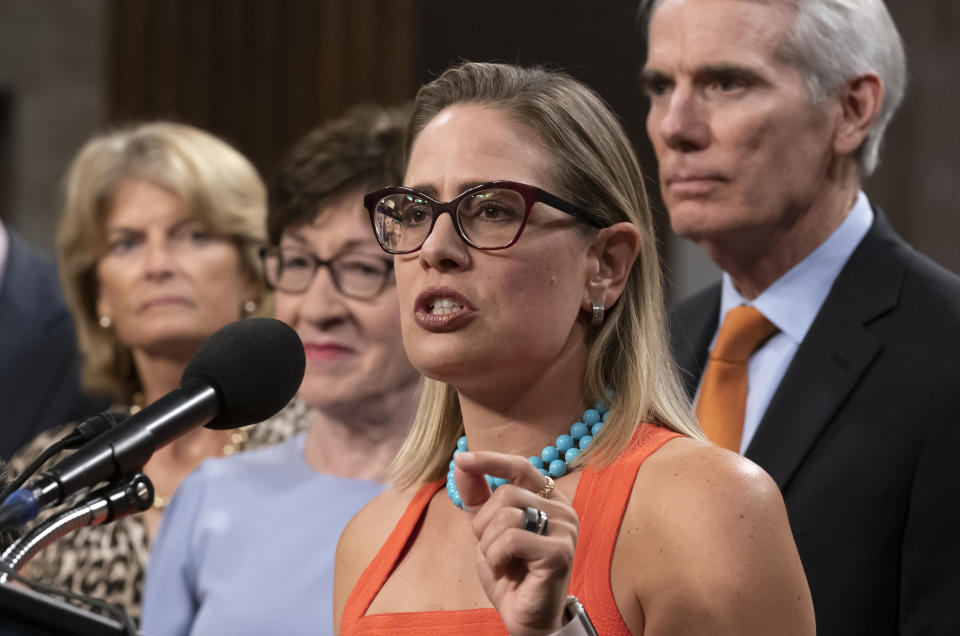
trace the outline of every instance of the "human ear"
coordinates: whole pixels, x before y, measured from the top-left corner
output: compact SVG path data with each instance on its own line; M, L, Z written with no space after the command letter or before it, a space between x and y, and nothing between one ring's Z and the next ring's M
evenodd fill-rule
M878 117L883 101L885 91L882 81L877 75L869 74L849 80L840 90L840 120L834 136L834 150L841 155L853 154L861 145Z
M640 237L638 228L630 222L621 222L599 230L590 247L591 261L593 269L588 278L581 305L584 310L592 314L592 303L601 303L607 310L618 300L625 286L634 262L639 254L640 244Z

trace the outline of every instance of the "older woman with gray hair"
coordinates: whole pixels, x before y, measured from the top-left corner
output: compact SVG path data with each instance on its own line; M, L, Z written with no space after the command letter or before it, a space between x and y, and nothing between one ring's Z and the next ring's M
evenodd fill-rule
M276 288L276 316L296 330L303 342L308 364L298 396L311 423L310 431L276 446L240 456L207 461L179 488L158 535L146 582L142 628L155 636L218 633L235 635L281 634L288 636L329 633L332 626L332 592L335 549L341 530L354 513L383 490L382 477L405 437L415 413L421 378L404 353L392 259L381 251L363 207L363 193L396 182L402 173L404 133L410 111L404 108L361 105L311 131L291 149L270 185L268 228L270 244L263 252L268 281Z

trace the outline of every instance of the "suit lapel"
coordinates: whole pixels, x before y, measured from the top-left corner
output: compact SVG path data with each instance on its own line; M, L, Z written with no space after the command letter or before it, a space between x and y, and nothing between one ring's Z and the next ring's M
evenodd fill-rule
M862 375L884 346L867 328L868 322L896 307L904 271L911 250L896 235L878 210L874 224L839 275L822 308L796 353L772 399L745 455L768 471L783 491L800 464L844 401L857 385Z
M671 327L670 331L672 352L679 368L680 375L689 397L694 399L709 353L709 345L717 329L721 295L721 288L719 284L715 284L682 303L678 309L671 313Z

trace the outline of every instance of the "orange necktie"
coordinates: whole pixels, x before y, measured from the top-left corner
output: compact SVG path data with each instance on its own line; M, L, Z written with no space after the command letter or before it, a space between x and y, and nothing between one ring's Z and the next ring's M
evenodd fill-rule
M710 354L700 389L696 412L701 426L707 438L719 446L739 452L744 420L748 385L747 364L751 354L779 329L752 306L741 305L729 311L724 318L714 347Z

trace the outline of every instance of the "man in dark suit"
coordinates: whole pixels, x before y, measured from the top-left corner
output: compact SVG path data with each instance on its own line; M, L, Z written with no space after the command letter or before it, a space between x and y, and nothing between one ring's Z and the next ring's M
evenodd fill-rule
M722 281L678 306L672 327L674 351L706 433L767 469L780 486L813 596L819 634L895 634L960 633L960 385L960 280L905 244L860 189L861 180L874 169L883 131L904 94L905 70L902 42L881 0L837 1L661 0L648 9L648 57L642 76L651 104L646 126L658 157L660 186L674 232L699 244L724 272ZM742 358L718 351L745 337L739 325L751 321L765 324Z
M42 430L94 413L105 404L103 400L94 400L82 393L78 377L79 361L72 318L64 305L54 263L0 222L0 353L0 458L7 459L20 447Z

